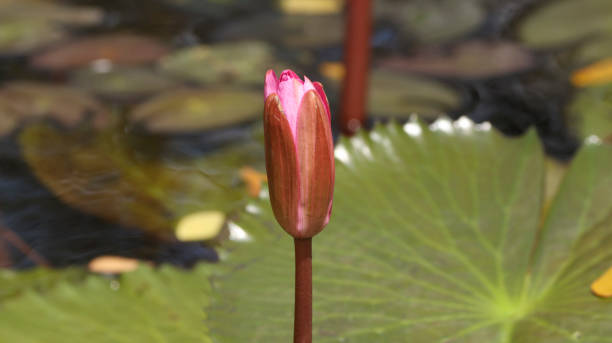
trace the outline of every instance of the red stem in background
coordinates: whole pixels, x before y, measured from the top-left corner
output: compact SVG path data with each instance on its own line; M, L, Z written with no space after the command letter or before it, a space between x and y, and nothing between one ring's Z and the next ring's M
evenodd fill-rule
M303 239L294 238L295 252L295 305L294 328L294 343L312 343L312 259L311 238Z
M341 103L341 108L340 123L342 132L349 135L354 133L365 124L365 112L367 96L368 73L370 60L370 40L372 24L372 12L371 0L348 0L347 5L348 12L346 23L344 54L346 72L343 84Z
M48 268L51 267L50 263L42 256L39 254L24 241L16 234L11 230L0 225L0 238L8 242L20 251L38 265Z

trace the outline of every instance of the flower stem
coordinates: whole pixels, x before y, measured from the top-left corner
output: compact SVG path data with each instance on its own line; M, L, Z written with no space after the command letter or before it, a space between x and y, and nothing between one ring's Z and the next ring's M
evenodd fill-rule
M372 22L372 9L371 0L349 0L347 4L348 13L346 19L346 25L344 49L344 58L346 70L341 99L341 103L340 126L343 133L351 135L364 125L365 121L365 113L367 94L368 73L370 60L370 42Z
M311 238L302 239L294 238L295 252L295 305L294 328L294 343L312 343L312 259Z

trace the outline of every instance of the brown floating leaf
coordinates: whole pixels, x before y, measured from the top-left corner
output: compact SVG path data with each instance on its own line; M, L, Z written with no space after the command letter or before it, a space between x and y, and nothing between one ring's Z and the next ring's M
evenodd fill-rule
M130 34L111 34L90 38L86 38L57 46L50 49L37 55L31 60L31 64L37 68L51 70L66 70L84 66L89 64L97 60L108 60L113 63L118 64L140 64L152 62L167 54L168 50L165 46L151 38Z
M18 124L44 118L50 118L67 127L74 127L79 124L87 122L92 126L96 128L106 127L110 122L111 114L102 104L85 93L78 90L52 84L19 81L17 82L9 83L0 89L0 135L8 133Z
M134 271L139 267L139 260L131 258L122 257L118 256L100 256L90 261L88 268L91 272L105 274L117 274Z
M439 76L473 78L484 78L498 76L518 72L531 67L535 61L529 52L518 45L508 42L495 42L471 41L462 44L447 52L435 50L422 51L413 57L403 58L393 58L383 62L383 66L391 67L406 72L411 72Z

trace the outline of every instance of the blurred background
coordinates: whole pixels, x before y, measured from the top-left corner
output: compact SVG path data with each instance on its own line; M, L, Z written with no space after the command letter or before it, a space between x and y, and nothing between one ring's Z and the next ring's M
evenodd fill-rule
M265 191L261 124L264 72L271 67L278 73L288 67L323 83L331 104L336 134L344 72L345 0L0 0L0 266L15 269L80 265L96 268L130 268L131 259L189 267L200 261L219 261L218 244L225 239L242 239L244 232L225 223L250 199ZM508 136L519 136L534 127L549 157L562 163L570 160L583 139L596 135L604 139L612 134L612 2L608 0L373 0L371 54L365 129L380 121L405 121L415 114L428 123L443 115L456 119L464 115L479 123L488 122Z

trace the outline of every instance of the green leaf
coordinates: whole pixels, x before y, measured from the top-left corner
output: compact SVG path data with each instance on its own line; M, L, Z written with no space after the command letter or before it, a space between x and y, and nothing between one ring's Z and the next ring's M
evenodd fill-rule
M612 84L604 84L606 85L593 86L581 89L577 91L569 107L569 114L573 128L577 135L581 138L586 138L592 135L596 136L603 140L612 135Z
M136 271L125 274L118 278L91 276L77 287L68 282L59 284L51 291L44 295L34 291L27 291L18 298L3 303L0 313L0 341L13 343L32 342L67 342L85 340L93 342L160 342L210 343L205 321L206 317L204 309L208 302L209 286L207 279L209 274L207 266L202 265L190 272L167 268L156 271L151 268L142 266Z
M589 286L612 262L611 239L612 146L588 145L582 148L563 180L548 210L544 211L546 170L542 150L534 131L520 138L510 139L463 119L453 124L443 119L429 127L412 122L404 126L390 125L341 141L336 150L337 168L334 207L330 224L313 242L314 300L314 334L316 342L496 342L538 343L579 341L592 343L611 341L612 304L590 294ZM276 223L266 200L248 205L248 211L235 223L253 234L254 242L235 249L213 281L216 292L209 314L211 331L217 342L291 342L293 319L293 242Z
M6 269L0 269L0 304L7 299L15 297L25 292L36 291L43 293L55 287L58 283L70 281L75 283L84 279L85 272L79 269L67 269L59 271L39 268L34 270L20 272Z
M543 6L531 11L519 27L518 36L527 46L535 48L554 48L579 42L581 46L571 46L577 62L591 62L598 59L608 57L611 51L610 42L612 35L612 2L605 0L584 0L580 1L568 0L550 1Z
M262 104L262 97L259 91L240 89L217 89L213 90L199 89L179 89L179 90L163 93L136 107L130 115L131 124L141 126L152 132L163 134L193 133L230 126L256 120L261 117L260 108Z

